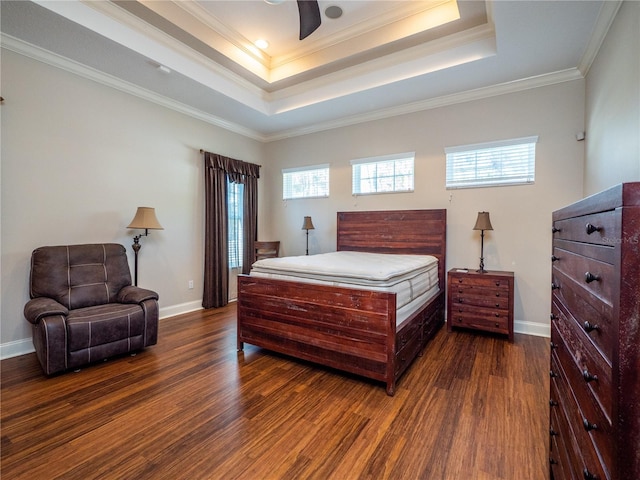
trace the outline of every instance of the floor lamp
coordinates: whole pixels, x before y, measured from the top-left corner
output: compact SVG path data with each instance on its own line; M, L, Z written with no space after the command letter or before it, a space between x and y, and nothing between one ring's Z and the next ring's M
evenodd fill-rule
M138 253L141 247L139 242L142 235L147 236L148 234L148 230L162 230L164 229L159 223L156 217L154 208L148 207L138 207L135 216L127 228L136 229L144 229L145 233L133 237L134 242L132 246L134 253L134 285L137 286L138 276Z

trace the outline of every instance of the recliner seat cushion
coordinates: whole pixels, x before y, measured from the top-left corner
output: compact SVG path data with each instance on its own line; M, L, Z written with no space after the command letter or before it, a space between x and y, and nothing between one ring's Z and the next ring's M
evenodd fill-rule
M67 324L67 347L69 354L80 350L91 349L97 346L125 340L138 339L133 341L140 344L133 347L141 348L145 345L144 338L146 330L146 323L145 314L141 306L137 304L107 304L71 310L66 320ZM90 362L100 358L90 358Z

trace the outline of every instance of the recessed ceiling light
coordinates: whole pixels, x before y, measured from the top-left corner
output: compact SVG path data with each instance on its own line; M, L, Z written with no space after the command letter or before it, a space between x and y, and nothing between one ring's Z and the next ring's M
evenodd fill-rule
M255 46L263 50L269 47L269 43L265 40L264 39L260 39L255 41Z
M330 6L325 9L325 14L328 18L332 19L336 19L342 16L343 12L342 8L338 6L334 5Z

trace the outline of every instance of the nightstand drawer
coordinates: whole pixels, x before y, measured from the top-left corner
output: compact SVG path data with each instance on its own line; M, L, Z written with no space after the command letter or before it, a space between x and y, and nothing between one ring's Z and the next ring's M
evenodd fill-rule
M479 312L460 312L456 310L451 319L453 327L458 327L469 328L505 334L509 334L508 323L508 315L505 313L499 316L483 316L479 315Z
M509 308L509 303L508 292L505 293L501 292L489 291L484 295L480 295L475 290L473 295L462 293L455 291L449 294L452 295L452 302L457 305L469 305L490 308L508 310Z

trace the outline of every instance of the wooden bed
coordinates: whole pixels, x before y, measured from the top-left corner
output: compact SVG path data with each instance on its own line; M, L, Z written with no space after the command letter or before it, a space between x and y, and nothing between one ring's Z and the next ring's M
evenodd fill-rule
M397 380L442 325L444 321L446 226L446 209L357 212L338 212L337 217L337 250L403 254L426 254L438 257L439 292L431 301L407 319L396 333L396 294L241 275L238 279L237 334L239 352L243 349L243 342L386 383L387 395L394 395Z

